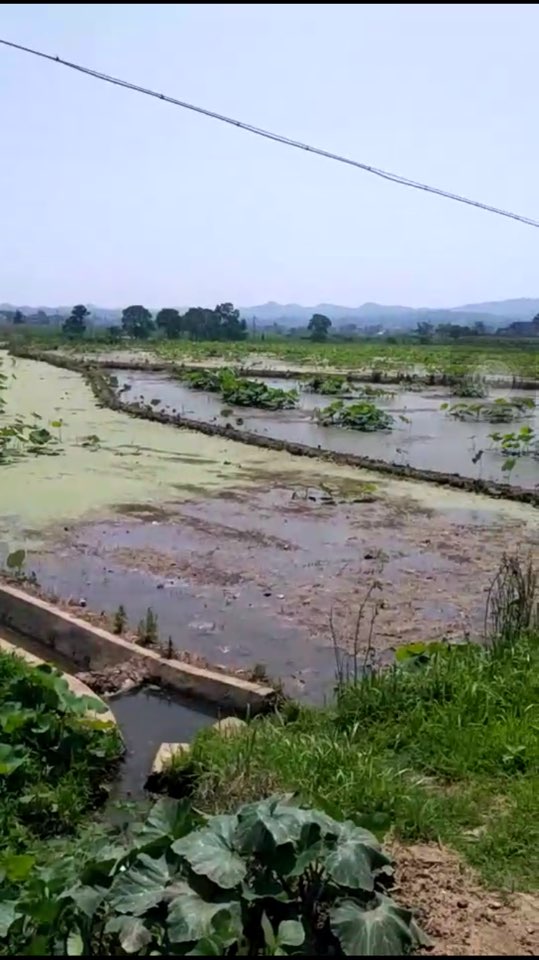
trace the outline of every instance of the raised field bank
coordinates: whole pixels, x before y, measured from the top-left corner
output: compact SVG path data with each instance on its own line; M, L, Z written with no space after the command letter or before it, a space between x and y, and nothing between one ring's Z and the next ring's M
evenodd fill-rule
M105 342L14 339L0 353L0 780L0 877L0 953L263 955L536 954L539 949L537 851L539 814L539 375L537 350L378 344Z

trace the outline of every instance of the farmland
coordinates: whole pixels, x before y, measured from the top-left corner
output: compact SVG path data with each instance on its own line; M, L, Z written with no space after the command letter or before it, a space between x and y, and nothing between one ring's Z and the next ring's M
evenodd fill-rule
M130 344L127 348L89 341L61 346L43 360L3 356L2 424L25 423L21 436L5 434L10 446L2 467L1 560L22 552L14 574L19 583L132 640L159 645L230 671L279 679L288 699L272 716L251 722L242 736L221 741L203 731L193 744L195 812L235 814L245 800L257 801L270 792L297 791L302 805L375 832L392 852L405 887L396 902L420 908L437 947L466 952L474 929L483 953L494 947L488 917L496 912L511 951L534 952L535 927L524 911L537 886L529 827L536 817L537 634L530 621L489 653L480 644L494 635L484 616L494 576L508 554L538 562L537 507L510 499L511 483L534 493L534 463L522 457L499 487L478 495L472 485L450 486L330 460L328 451L366 451L413 436L412 450L431 451L433 468L459 469L465 477L504 479L487 471L505 458L494 450L458 463L447 438L514 427L454 417L442 405L473 403L489 412L498 395L509 398L502 410L535 430L534 392L492 386L488 377L534 377L536 356L511 348L478 355L474 349L392 345L364 344ZM110 945L140 943L139 950L171 951L165 900L126 921L118 919L120 867L152 884L144 856L164 855L164 888L184 869L172 848L187 831L200 829L198 817L169 809L134 837L113 835L125 848L103 882L104 902L87 927L74 903L42 932L23 927L13 905L12 948L25 950L35 934L44 953L76 927L86 953L100 949L96 925L108 910ZM328 394L308 390L307 378L334 370L377 373L374 384L346 386L351 422L326 425L309 419L316 408L343 412L335 380L322 381ZM380 378L431 374L452 379L471 373L488 383L488 398L453 397L451 382L438 387L412 382L380 389ZM270 438L294 423L315 452L308 458L242 441L242 428ZM440 903L425 897L413 869L440 850ZM21 854L36 849L43 863L42 838L28 834L19 807L10 807ZM78 835L71 848L97 877L105 870L99 848ZM443 901L464 912L460 932L437 933ZM31 903L30 876L10 879L9 902ZM91 788L73 800L73 830L84 828ZM71 856L57 890L79 882L76 859ZM220 434L189 428L190 410L196 421L221 424ZM167 364L159 371L120 369L132 361ZM158 421L155 415L175 408L186 422ZM36 425L48 435L43 449L29 437ZM434 414L440 424L439 441L426 439ZM85 357L94 361L74 370L60 365ZM119 369L99 369L100 361L113 362ZM201 368L191 377L183 363ZM255 378L260 368L276 375Z
M267 338L233 342L174 340L131 341L126 349L116 342L108 342L105 336L98 335L74 342L69 347L70 351L79 354L111 356L132 355L177 364L193 362L220 361L254 367L318 369L352 370L358 372L381 372L395 376L412 373L458 376L478 370L497 375L539 379L539 346L531 340L524 345L518 341L487 337L478 342L454 345L450 344L391 343L374 340L316 343L305 340ZM51 333L32 332L14 337L20 342L30 342L42 347L66 349L66 340Z

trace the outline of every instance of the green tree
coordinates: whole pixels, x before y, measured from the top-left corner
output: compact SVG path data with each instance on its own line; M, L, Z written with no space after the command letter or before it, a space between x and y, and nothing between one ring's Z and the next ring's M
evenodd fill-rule
M216 331L217 339L224 340L243 340L247 335L247 328L246 321L240 318L240 313L238 309L235 309L232 303L227 302L217 305L214 312L216 321Z
M151 313L148 309L141 305L131 305L123 310L122 315L122 327L124 332L131 337L138 339L147 339L154 329L154 324Z
M25 320L24 316L21 311L17 309L14 314L13 317L13 324L20 325L18 324L22 324L26 321Z
M167 338L172 339L177 338L181 335L183 328L182 317L177 309L173 308L163 308L156 314L155 323L157 329L162 330Z
M71 337L83 337L86 330L86 320L90 315L90 311L82 304L78 304L72 308L71 314L64 322L62 326L62 330L65 335Z
M185 330L193 340L207 340L218 339L217 332L217 324L215 311L206 308L198 307L190 307L182 318L182 323Z
M421 321L417 323L416 333L418 337L420 342L425 344L431 342L432 340L434 329L433 324L427 321Z
M308 329L310 333L310 340L318 342L323 342L327 340L329 331L332 325L331 320L324 315L316 313L311 317L308 325Z

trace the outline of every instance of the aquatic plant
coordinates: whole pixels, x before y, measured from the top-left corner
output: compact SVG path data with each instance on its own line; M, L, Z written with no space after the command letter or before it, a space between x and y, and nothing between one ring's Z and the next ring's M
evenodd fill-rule
M38 425L38 421L42 420L41 414L33 413L33 422L29 423L19 416L6 423L0 423L0 465L5 464L28 455L57 455L60 451L57 438L46 428ZM5 411L5 401L3 395L8 383L8 378L0 369L0 415ZM62 421L51 421L50 426L61 429Z
M298 394L296 390L289 391L270 387L265 383L237 376L234 371L228 368L223 368L217 371L209 370L202 370L187 374L185 381L190 387L220 393L222 400L227 404L238 406L248 406L275 410L295 407L298 399Z
M304 389L309 392L330 395L337 395L350 392L352 388L346 377L339 375L330 375L318 374L309 379L304 382Z
M452 395L467 398L485 398L488 394L488 385L486 379L477 373L466 373L461 376L456 378L452 385Z
M462 402L452 405L446 402L441 405L441 409L446 411L448 415L460 420L496 423L509 422L529 416L535 407L535 400L530 397L517 397L509 398L501 397L492 401L473 403Z
M392 416L379 408L371 401L363 400L347 405L341 400L336 400L328 406L316 412L316 417L319 423L324 426L333 425L368 432L391 429L394 420Z
M539 456L539 437L531 426L527 425L522 425L518 431L514 431L503 434L499 432L494 432L489 434L490 439L494 440L495 448L504 455L512 458L523 456Z

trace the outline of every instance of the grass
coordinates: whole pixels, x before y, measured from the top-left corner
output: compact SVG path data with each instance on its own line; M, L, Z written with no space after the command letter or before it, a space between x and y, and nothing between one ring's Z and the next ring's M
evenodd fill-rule
M539 887L539 863L536 856L539 838L539 635L533 634L490 650L471 644L435 653L423 669L390 669L343 688L334 707L325 709L289 706L275 716L252 720L244 734L223 739L211 731L203 731L195 741L190 762L195 773L194 804L214 812L232 809L239 800L253 799L276 790L298 791L302 799L336 817L348 817L381 834L389 830L402 841L438 841L452 846L477 868L486 884L499 888L529 890ZM180 764L171 774L180 777L185 773Z
M171 341L163 340L113 342L100 335L87 336L84 340L71 342L53 332L27 330L8 337L15 342L46 348L57 347L79 353L127 350L131 352L141 350L156 357L178 363L215 358L240 363L250 356L260 355L296 365L309 365L377 373L382 371L396 375L412 371L459 376L481 372L537 378L539 374L539 341L529 340L525 342L485 337L476 342L452 344L420 344L411 340L394 343L365 339L349 342L313 343L307 340L268 338L264 340L252 339L241 342L195 342L184 340Z
M75 833L85 822L88 816L107 795L106 784L113 773L122 748L117 731L98 718L87 715L87 707L96 703L88 698L75 697L70 691L65 680L58 672L47 666L32 667L16 655L0 652L0 867L12 855L36 850L45 840Z

